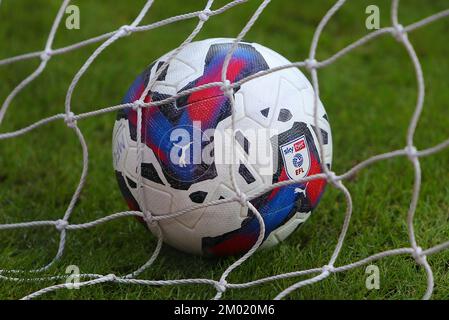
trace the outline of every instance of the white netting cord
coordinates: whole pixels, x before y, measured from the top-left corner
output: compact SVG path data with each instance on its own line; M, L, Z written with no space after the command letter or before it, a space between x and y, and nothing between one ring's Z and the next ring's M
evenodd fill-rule
M0 125L2 122L5 114L9 106L12 101L27 85L33 81L42 73L46 66L48 61L52 55L52 46L55 36L57 30L59 26L66 8L71 0L64 0L59 10L53 23L44 49L40 54L41 63L35 71L26 78L16 87L12 91L5 100L0 109Z
M221 75L222 84L221 89L224 95L228 98L231 108L231 129L232 134L231 157L232 161L229 167L233 191L234 191L237 199L241 206L248 207L248 210L252 212L258 221L259 227L259 234L256 241L249 251L232 264L225 270L220 278L219 284L216 286L217 292L214 298L216 300L220 299L225 291L227 283L226 279L231 272L238 267L254 254L255 251L259 248L263 241L265 236L265 223L259 211L248 201L248 197L240 188L237 182L236 175L237 170L236 151L236 140L234 137L236 132L235 127L237 110L236 109L234 94L234 90L229 79L227 79L227 72L231 58L239 43L255 23L264 9L271 0L265 0L260 5L234 41L226 55L223 63Z
M312 284L327 278L334 270L334 264L341 250L349 225L350 220L352 213L352 200L351 195L342 182L343 181L337 179L337 175L328 168L324 161L325 157L323 138L319 131L318 116L319 94L319 86L317 70L318 66L318 62L315 58L316 50L321 33L325 26L331 18L345 2L345 0L340 0L328 11L319 24L315 32L310 49L309 57L305 62L306 69L311 73L312 81L312 85L314 89L314 110L313 114L314 120L314 129L318 142L318 146L321 162L321 166L322 170L326 176L328 183L340 190L344 193L347 204L347 208L342 229L333 253L327 265L323 266L320 274L310 279L300 281L286 288L275 297L276 300L283 298L292 292L304 286Z
M320 36L325 26L346 1L340 0L330 9L319 23L313 38L308 59L263 71L233 83L226 78L227 70L231 57L237 46L260 16L270 0L261 1L261 3L239 34L226 55L222 70L222 81L207 84L181 92L177 95L160 101L145 103L145 98L155 83L155 80L149 82L140 98L132 103L108 107L76 115L71 110L71 99L73 92L82 76L101 52L114 42L133 33L150 30L182 20L197 18L198 23L193 31L180 46L172 52L165 64L157 71L157 75L163 72L173 58L188 44L194 39L211 16L219 14L248 0L238 0L232 1L216 10L210 10L214 0L209 0L203 10L176 16L144 26L138 26L155 1L148 0L131 25L123 25L117 30L58 49L52 49L53 40L69 0L64 0L59 10L43 51L29 53L14 57L0 60L0 66L23 60L39 57L41 62L37 69L20 83L8 96L0 109L0 123L15 96L42 73L51 57L78 49L90 44L105 40L86 61L74 77L67 92L64 113L45 118L19 130L0 134L0 140L13 138L22 135L51 122L62 119L70 129L74 130L81 144L83 156L83 167L79 183L62 219L54 221L35 221L11 224L0 224L0 230L54 226L60 233L60 240L57 253L50 263L40 268L32 270L0 270L0 279L19 282L59 280L66 279L63 275L35 277L16 276L26 273L37 273L46 271L62 256L65 246L66 231L86 229L118 218L134 216L141 217L155 230L158 240L154 250L148 261L135 271L124 276L91 274L85 273L79 277L90 280L80 282L79 286L88 286L106 282L146 285L171 285L202 284L214 286L217 292L215 299L219 299L228 288L246 288L275 280L317 274L311 278L300 281L287 288L277 295L274 299L281 299L295 290L322 280L334 273L347 271L386 257L407 254L412 256L418 265L422 265L427 275L427 289L423 298L427 299L431 297L434 283L432 270L425 257L449 248L449 241L424 250L417 245L413 225L421 184L421 172L419 158L439 152L449 147L449 139L429 148L419 151L414 147L413 138L424 104L425 89L422 69L415 51L408 38L408 33L435 21L449 16L449 8L405 27L400 24L398 18L399 0L392 0L391 17L392 27L383 28L370 33L339 51L329 58L320 62L315 57ZM88 160L88 149L83 135L77 124L78 120L131 107L135 109L138 115L137 127L137 172L141 172L142 154L141 140L142 116L143 108L158 107L191 93L213 87L220 87L230 100L232 113L232 129L235 130L235 102L233 94L235 88L249 81L287 68L304 67L310 72L315 93L314 98L314 122L317 129L318 114L319 86L317 70L329 65L356 48L380 36L389 33L404 45L412 61L416 74L418 94L415 110L411 120L407 134L407 145L404 149L373 156L356 165L339 176L322 164L322 173L307 177L297 181L283 181L250 196L240 190L235 178L235 164L231 164L231 176L235 197L193 206L165 216L153 216L147 208L141 208L142 211L128 211L115 213L96 220L80 224L70 224L69 219L87 178ZM273 188L315 180L325 179L344 194L347 204L343 226L334 251L327 265L320 268L309 269L271 276L243 283L228 283L227 278L231 272L245 261L255 252L262 242L265 234L264 219L250 201ZM151 280L135 279L157 259L163 243L162 232L158 224L159 220L170 219L207 206L218 205L236 201L249 208L254 214L260 225L260 231L257 241L249 251L225 270L218 281L207 279ZM338 267L334 266L343 245L352 213L352 202L351 195L342 182L373 163L405 155L412 163L415 174L412 197L407 217L410 247L384 251L353 263ZM23 299L31 299L56 290L68 288L70 284L61 284L48 287L28 295ZM323 139L319 132L315 132L318 142L320 158L324 160ZM139 199L143 200L142 181L138 173L138 181ZM233 147L231 152L235 152L235 142L233 138ZM145 201L139 201L142 205Z

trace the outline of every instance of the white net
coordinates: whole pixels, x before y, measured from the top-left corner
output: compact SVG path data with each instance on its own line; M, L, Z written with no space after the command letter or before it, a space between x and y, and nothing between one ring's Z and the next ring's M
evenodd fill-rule
M182 20L199 19L196 27L159 70L160 73L180 51L195 38L209 18L220 14L248 0L234 0L217 9L211 10L214 0L208 0L203 10L179 15L147 25L139 25L152 6L153 0L148 0L132 23L122 26L117 30L58 49L52 47L55 36L70 0L64 0L54 21L44 49L37 52L33 52L0 60L1 66L29 59L40 58L41 62L37 69L12 90L3 103L0 110L0 124L15 97L42 73L50 60L54 57L95 43L102 42L75 75L66 94L65 107L64 112L45 118L19 130L0 134L0 140L10 139L26 134L53 121L64 121L77 137L81 145L83 154L83 168L79 182L63 216L57 221L36 221L8 224L0 224L0 230L49 227L56 228L60 233L59 248L53 260L46 265L34 270L18 270L0 269L0 279L7 281L58 281L66 279L66 275L47 276L39 274L46 271L60 259L65 249L67 231L85 229L119 218L133 216L141 217L157 227L160 219L171 219L202 207L236 201L249 207L254 213L260 224L260 233L257 241L249 251L229 266L218 279L186 279L154 280L137 278L141 273L152 265L157 258L162 246L161 232L154 252L145 264L133 272L124 276L82 273L80 277L79 287L90 286L101 283L112 282L124 284L160 285L204 284L216 287L215 299L220 299L227 289L246 288L277 280L302 276L311 276L286 288L276 295L275 299L282 299L299 288L321 281L333 273L338 273L365 265L385 257L400 255L410 255L415 259L416 263L424 268L427 275L427 289L423 298L430 299L434 286L433 272L425 257L449 248L449 241L424 250L416 242L413 222L420 192L421 184L420 158L431 155L449 147L449 139L430 148L419 150L414 146L414 133L424 105L425 88L422 67L413 46L407 37L408 33L438 20L449 16L449 9L430 16L407 26L402 26L398 20L398 12L399 0L393 0L391 6L391 26L374 31L359 39L323 61L317 61L315 57L321 33L330 20L346 1L342 0L337 1L321 20L314 34L310 49L309 57L305 60L260 72L234 83L230 83L226 78L228 64L237 45L244 37L265 9L270 0L262 1L247 23L238 35L233 45L227 54L222 70L222 81L206 84L180 93L176 96L158 102L144 103L143 99L155 83L151 80L142 94L141 99L133 103L117 105L75 115L71 108L72 94L80 79L94 61L108 46L122 38L137 32L147 31ZM86 181L88 166L88 147L82 132L76 123L87 118L129 107L135 108L138 116L137 141L141 141L142 108L156 108L190 93L212 87L220 87L229 98L234 109L233 89L250 80L287 68L305 68L310 72L315 94L315 127L318 127L317 104L319 93L319 86L317 70L330 65L354 49L367 43L374 39L387 34L394 36L405 48L413 64L416 75L418 96L414 113L409 125L405 148L377 155L363 161L344 173L336 174L323 165L323 173L307 177L299 181L284 181L271 186L270 189L294 183L310 181L316 179L325 179L344 194L347 203L344 222L335 248L326 265L311 269L275 275L243 283L231 283L226 281L230 273L251 257L262 242L265 230L263 218L250 201L269 190L264 190L259 194L247 196L239 189L234 176L232 180L235 197L199 205L164 216L153 216L150 208L142 208L142 212L134 211L118 212L93 221L80 224L70 224L70 218ZM407 224L410 246L381 252L352 263L340 266L334 266L341 251L353 210L351 194L342 182L359 171L377 162L396 157L406 157L412 164L415 172L413 190L407 217ZM31 299L59 289L69 288L71 284L63 283L44 288L26 296L22 299ZM138 143L138 168L141 168L142 156L142 147ZM323 154L323 137L317 133L321 158ZM142 190L142 182L140 178L137 182L138 190ZM30 277L30 273L36 276Z

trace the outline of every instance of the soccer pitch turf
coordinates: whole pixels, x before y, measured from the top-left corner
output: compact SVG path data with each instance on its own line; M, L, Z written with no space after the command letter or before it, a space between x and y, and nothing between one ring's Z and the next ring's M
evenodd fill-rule
M415 71L404 47L387 34L355 50L319 72L320 94L332 127L334 150L332 170L340 174L373 155L403 148L406 143L406 132L416 104L416 86ZM82 155L78 140L62 121L56 121L20 137L0 141L0 224L59 219L64 213L78 182L82 167ZM413 167L405 156L375 163L345 182L353 198L353 217L336 266L347 264L384 250L409 246L406 221L413 186ZM120 39L101 54L82 78L73 95L72 107L76 114L119 103L134 78L152 61L179 45L195 27L197 20L191 19ZM346 207L344 196L334 188L328 187L318 207L307 222L285 241L272 249L260 251L231 273L227 282L241 283L272 275L323 266L328 262L339 236ZM67 266L76 264L83 273L124 275L136 269L148 259L156 244L155 238L134 218L123 218L85 230L68 231L65 253L59 262L43 275L64 274ZM402 255L374 261L380 271L380 289L368 290L365 285L365 266L333 275L322 281L300 289L287 296L292 299L419 299L426 291L426 273L409 255ZM420 149L430 147L448 138L449 65L447 35L449 19L443 19L408 34L423 67L426 84L425 106L415 136L415 145ZM70 219L70 223L82 223L127 209L116 182L112 166L111 138L115 112L78 121L89 147L89 173L86 185ZM316 26L334 1L281 1L271 2L245 39L272 48L292 61L305 60ZM1 133L19 129L45 117L63 112L65 95L73 76L99 43L51 59L42 75L17 96L10 107L0 128ZM421 159L423 181L415 221L416 241L425 249L449 239L449 149ZM43 49L60 1L23 1L3 0L0 6L0 59ZM72 2L80 7L81 23L79 30L68 30L62 26L57 31L54 48L62 47L115 29L133 20L146 1L95 1L79 0ZM57 249L59 238L57 230L49 228L0 230L0 269L32 269L50 262ZM107 283L74 290L60 290L42 297L49 299L210 299L216 290L209 285L155 286L123 285ZM366 0L347 2L326 27L319 42L317 60L325 59L367 33L365 8L373 3L380 6L381 26L390 26L390 1ZM143 279L219 278L222 273L236 258L213 259L188 255L165 246L156 262L139 277ZM235 37L261 1L250 1L209 19L196 40L214 37ZM229 289L223 296L227 299L269 299L290 285L307 277L294 277L244 289ZM0 67L0 102L4 100L14 87L38 66L39 58ZM400 3L399 20L406 25L447 8L447 1L408 0ZM206 1L157 1L141 23L146 24L179 14L202 9ZM435 276L434 299L449 299L449 250L427 257ZM16 299L56 282L15 282L0 280L0 299ZM228 1L216 1L215 9Z

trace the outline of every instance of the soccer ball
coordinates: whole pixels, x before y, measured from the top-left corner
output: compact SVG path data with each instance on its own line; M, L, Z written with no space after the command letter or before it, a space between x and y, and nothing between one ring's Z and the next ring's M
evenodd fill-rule
M250 80L233 89L235 126L232 126L232 103L219 86L210 87L180 97L162 105L142 109L142 130L141 134L142 166L138 171L137 142L137 110L126 108L118 112L113 133L113 164L120 189L131 210L145 209L155 216L167 215L193 206L223 199L234 199L234 201L210 206L203 206L180 216L158 221L165 243L186 252L217 256L240 254L249 250L257 240L260 228L257 218L251 210L236 199L233 181L247 197L259 195L250 201L263 217L266 231L262 247L272 246L282 241L307 219L318 203L327 182L323 178L304 183L294 183L269 190L274 183L289 180L296 180L322 172L322 165L331 166L332 144L330 125L322 103L318 104L318 128L314 128L314 91L305 76L296 68L289 68ZM161 101L182 92L208 83L221 81L221 71L226 54L234 40L220 38L193 42L180 51L164 70L160 71L157 80L143 101L148 102ZM226 78L232 83L267 69L288 64L288 60L270 49L255 43L240 42L231 58ZM153 79L168 58L170 52L154 62L133 82L122 103L131 103L140 98L148 82ZM324 144L324 159L320 159L317 134L321 134ZM140 170L143 190L137 191L137 174ZM154 224L148 223L149 230L155 231Z

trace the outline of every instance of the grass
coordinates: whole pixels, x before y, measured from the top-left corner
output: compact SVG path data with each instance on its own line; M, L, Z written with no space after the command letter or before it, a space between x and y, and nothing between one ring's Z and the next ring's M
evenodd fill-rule
M320 72L321 94L332 124L334 143L334 170L340 174L370 156L405 146L405 136L416 98L416 86L413 67L403 47L386 35L356 50ZM59 219L64 213L81 174L81 151L75 135L60 120L18 138L0 141L0 224L36 220ZM352 221L337 266L355 261L384 250L408 246L406 220L413 180L413 170L406 158L397 158L372 165L345 183L353 195L354 211ZM101 54L81 80L73 95L72 108L77 113L117 104L133 79L151 61L180 44L197 23L191 20L121 39ZM271 250L259 252L229 276L229 282L244 282L262 277L325 265L331 255L340 231L346 206L343 195L329 187L319 206L310 220L283 243ZM145 262L155 247L155 239L133 218L110 222L88 230L69 232L64 256L48 274L63 273L68 265L77 264L82 272L126 274ZM413 299L422 297L426 286L425 273L408 255L376 260L381 276L380 290L366 290L364 267L333 275L321 282L298 290L288 297L294 299ZM418 148L430 147L448 137L449 68L447 38L449 20L443 20L414 32L409 36L421 60L426 80L426 103L415 138ZM90 146L89 178L71 219L72 224L84 222L127 209L117 187L111 163L111 136L115 114L107 114L78 122ZM301 2L284 0L271 3L246 38L272 48L294 62L306 58L314 29L333 1L327 0ZM63 111L65 93L75 73L94 50L98 43L51 59L45 72L14 100L1 127L1 132L16 130L43 118ZM0 59L43 48L60 1L20 1L4 0L0 7ZM449 149L438 154L422 159L423 184L415 221L417 242L425 248L449 239ZM75 0L81 11L81 30L58 29L54 47L58 48L129 24L145 1L99 1ZM0 231L0 268L35 268L51 260L56 251L59 238L57 231L50 228ZM210 299L216 293L213 288L201 285L156 287L109 284L102 284L77 290L62 290L43 296L50 299ZM368 32L364 26L366 5L376 4L380 7L382 27L389 24L389 1L364 0L348 2L325 29L318 48L318 59L326 58ZM186 255L165 246L156 263L140 277L147 279L170 279L196 277L217 279L235 258L216 260ZM260 2L250 1L208 21L198 39L213 37L235 37ZM11 90L37 66L40 61L36 59L0 67L0 101L4 100ZM444 0L427 1L409 0L400 4L400 19L404 25L447 8ZM142 23L147 24L173 15L201 9L203 1L158 1ZM301 277L240 290L228 290L223 297L231 299L259 298L268 300ZM449 299L448 251L428 257L435 276L434 299ZM0 281L0 299L17 299L54 282L22 283ZM226 1L217 1L215 8Z

